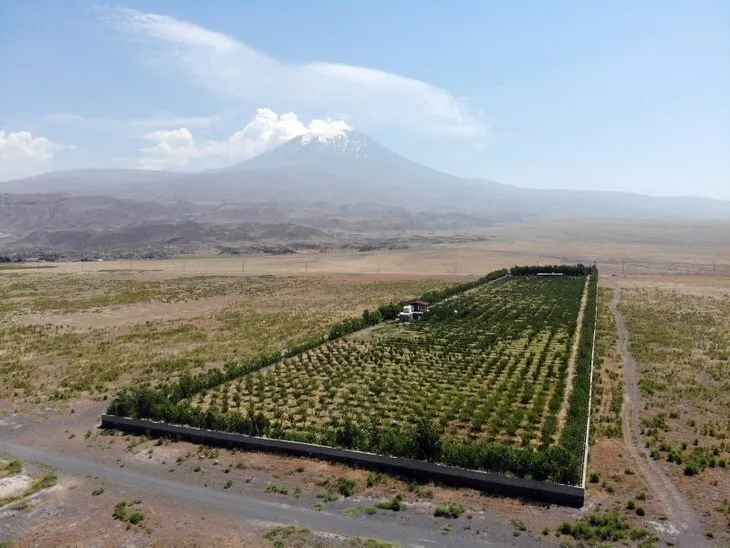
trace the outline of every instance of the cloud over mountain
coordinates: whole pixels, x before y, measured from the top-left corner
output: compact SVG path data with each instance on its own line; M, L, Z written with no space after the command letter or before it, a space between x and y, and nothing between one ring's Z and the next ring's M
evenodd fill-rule
M178 168L205 163L208 167L251 158L258 155L301 135L324 136L338 136L351 128L346 122L339 120L324 120L314 119L307 125L300 121L297 115L291 112L280 115L267 108L259 108L254 118L242 129L234 133L224 140L210 140L197 142L192 132L186 127L175 129L161 129L145 134L144 138L155 145L141 149L142 156L137 160L139 166L148 169Z
M456 135L471 138L486 136L487 128L479 118L464 102L441 88L415 79L376 69L324 62L288 63L274 59L242 42L224 34L207 29L195 24L170 17L119 7L110 7L101 11L113 29L143 46L146 58L163 59L162 68L173 64L189 80L221 98L279 105L298 112L345 113L357 126L367 122L368 126L397 127L423 132Z

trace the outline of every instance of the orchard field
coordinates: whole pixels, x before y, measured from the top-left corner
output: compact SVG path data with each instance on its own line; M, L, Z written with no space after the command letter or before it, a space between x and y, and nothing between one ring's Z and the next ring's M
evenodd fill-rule
M580 480L585 432L597 278L595 270L583 269L566 276L535 276L533 271L513 269L513 275L497 274L457 291L429 295L435 303L421 322L402 326L387 321L393 307L366 313L345 330L334 327L327 342L317 341L279 357L195 379L183 379L174 387L123 393L111 407L111 413L161 419L195 426L349 448L574 484Z

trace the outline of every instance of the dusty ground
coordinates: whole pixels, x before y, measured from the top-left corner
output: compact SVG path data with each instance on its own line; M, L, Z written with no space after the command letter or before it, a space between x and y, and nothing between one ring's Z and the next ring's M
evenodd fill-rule
M390 477L368 488L367 473L321 462L269 455L220 452L217 457L199 458L198 447L182 443L162 444L136 437L103 435L96 431L98 416L107 404L100 399L114 388L116 380L92 397L76 390L66 401L50 401L42 389L31 399L8 394L0 405L0 442L4 439L102 463L107 466L187 482L218 492L249 494L293 508L313 509L321 503L323 512L342 517L349 507L349 519L366 526L374 519L413 525L438 534L444 545L456 545L465 539L490 539L498 545L557 544L573 540L554 533L563 520L581 518L596 510L616 508L638 525L646 526L669 540L665 511L625 447L622 436L606 436L605 427L616 423L610 404L616 386L622 384L620 359L609 341L601 375L604 392L598 412L605 416L591 449L589 470L600 470L600 480L588 484L588 505L582 510L550 508L508 499L488 497L469 490L413 485ZM349 285L406 282L435 276L444 283L518 263L552 263L568 260L597 261L607 281L614 273L626 287L645 285L672 287L681 291L705 292L730 291L730 250L722 242L722 231L701 247L690 241L660 239L656 234L632 239L637 227L621 227L613 238L595 240L596 230L581 224L560 235L566 239L557 246L548 234L556 225L535 225L530 233L495 229L497 239L479 245L433 246L388 252L261 257L233 258L190 258L172 260L108 263L62 263L51 269L0 272L7 285L68 276L84 281L99 278L159 282L204 276L246 277L263 274L291 274L306 279L324 277L344 291L300 302L313 310L337 303ZM264 536L275 524L247 519L243 509L238 513L137 487L130 487L60 470L58 486L38 492L23 510L0 509L0 542L14 538L22 545L209 545L212 537L217 545L271 545ZM115 338L138 328L167 332L189 323L207 326L217 313L246 311L226 293L184 301L116 304L67 312L28 309L12 319L20 325L48 325L81 334L116 330ZM718 469L691 479L679 473L672 476L682 490L701 498L708 489L724 489L727 472ZM354 516L359 510L400 493L411 504L403 515ZM143 527L128 525L110 517L119 500L138 500L145 517ZM332 487L322 482L345 476L357 480L354 498L327 502L321 497ZM432 517L434 505L447 501L459 502L467 508L463 516L453 521ZM44 363L51 354L41 347L24 359ZM625 508L629 499L646 508L644 518ZM68 365L60 361L43 371L49 378ZM46 471L28 461L24 472L34 477ZM512 519L523 520L527 530L518 537ZM288 490L287 495L265 491L273 483ZM344 544L350 541L337 537L324 537L326 543ZM0 344L0 362L9 348ZM90 492L104 486L104 492L94 497ZM621 278L622 271L641 275ZM4 379L14 369L0 370ZM715 528L715 541L724 539Z
M730 496L730 476L726 464L730 459L730 447L726 441L730 435L730 406L729 393L730 371L727 351L730 347L730 293L727 279L687 278L669 280L628 278L611 281L622 288L620 309L625 315L630 350L636 359L638 390L634 397L640 402L639 422L636 426L652 465L666 479L662 481L678 488L679 495L689 501L693 520L699 520L710 541L725 545L730 544L730 524L726 502ZM701 464L699 470L688 474L687 465L694 462ZM672 462L670 454L682 456L682 463Z

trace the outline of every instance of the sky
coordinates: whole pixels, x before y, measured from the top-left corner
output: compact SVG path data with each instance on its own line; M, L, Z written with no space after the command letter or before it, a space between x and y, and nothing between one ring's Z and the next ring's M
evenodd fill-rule
M0 181L56 170L95 167L194 170L233 165L304 133L340 132L354 127L407 158L449 173L528 187L627 191L655 195L696 195L730 200L730 3L724 0L514 1L371 0L367 2L269 0L265 2L173 0L106 4L83 0L2 0L0 12Z

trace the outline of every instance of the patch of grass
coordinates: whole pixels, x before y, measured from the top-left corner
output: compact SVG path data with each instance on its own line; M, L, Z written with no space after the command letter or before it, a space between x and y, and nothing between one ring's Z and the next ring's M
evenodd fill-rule
M30 491L34 493L40 490L52 487L57 484L57 476L50 474L52 475L46 475L39 479L35 480L31 486Z
M390 510L395 512L404 510L407 506L403 499L402 495L399 494L389 501L382 501L376 504L377 508L386 510Z
M511 520L511 523L516 530L523 532L527 530L527 529L523 521L519 519L515 518Z
M266 486L265 492L270 493L276 493L284 495L287 495L289 491L286 487L279 485L275 483L271 483Z
M349 497L353 495L355 490L356 485L356 481L353 479L344 477L340 477L337 481L337 488L339 493L344 497Z
M112 514L114 519L121 521L126 521L127 517L127 510L128 502L124 500L117 503L114 508Z
M369 472L367 477L366 486L370 488L384 481L386 477L384 474L377 472Z
M23 468L22 461L16 459L9 461L5 467L5 473L8 475L16 474L21 472Z
M105 490L103 486L102 486L95 488L91 493L92 496L98 496L104 493Z
M557 533L573 537L577 540L592 542L619 542L630 538L634 540L643 540L648 543L659 539L647 530L633 527L629 521L621 516L617 510L607 513L594 512L589 516L577 522L567 521L560 525Z
M462 505L454 503L450 503L446 504L438 505L437 506L434 512L434 517L444 517L454 519L458 518L464 513L465 509Z
M112 515L114 519L122 522L126 522L132 525L141 525L144 520L144 514L139 510L133 510L133 508L142 502L139 500L131 500L133 501L121 500L115 506Z
M313 535L309 529L303 528L296 525L286 525L284 526L278 526L271 529L264 534L264 539L271 541L276 548L293 547L302 547L312 545L312 539Z

